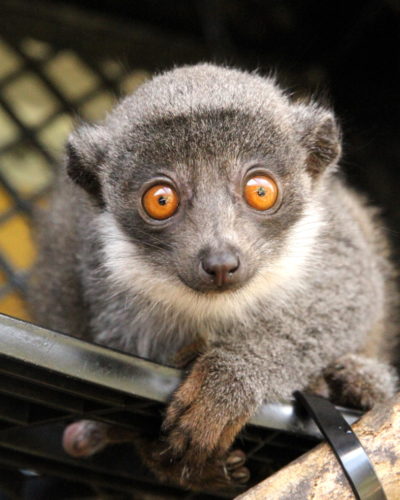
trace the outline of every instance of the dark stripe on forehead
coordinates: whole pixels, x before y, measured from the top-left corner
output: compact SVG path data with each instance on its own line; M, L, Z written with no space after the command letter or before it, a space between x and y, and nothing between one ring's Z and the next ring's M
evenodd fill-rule
M231 107L230 109L220 109L200 110L172 116L168 114L146 122L133 128L129 138L130 142L129 149L134 151L145 161L159 161L173 165L180 162L186 163L198 160L224 156L227 160L236 158L245 161L259 160L263 161L268 158L274 158L274 169L278 168L284 170L284 163L280 158L282 145L287 143L288 137L284 136L279 124L275 123L273 116L266 114L249 113Z

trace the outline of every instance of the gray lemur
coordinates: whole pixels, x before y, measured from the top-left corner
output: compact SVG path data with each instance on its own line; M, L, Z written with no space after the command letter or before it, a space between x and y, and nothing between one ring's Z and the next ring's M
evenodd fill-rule
M395 273L389 261L387 241L375 212L337 175L341 133L332 112L316 103L292 102L272 79L208 64L178 68L155 77L119 103L100 125L83 125L69 137L65 165L58 178L50 210L40 222L40 256L32 278L31 306L40 324L165 364L194 352L196 356L186 378L167 406L162 438L149 447L138 444L144 460L156 475L192 488L241 482L248 476L240 453L228 452L235 437L263 401L275 402L289 399L294 390L309 388L339 403L367 408L395 393L397 379L391 364L397 330ZM118 432L102 424L84 421L70 425L64 435L65 450L76 455L87 455L99 449Z

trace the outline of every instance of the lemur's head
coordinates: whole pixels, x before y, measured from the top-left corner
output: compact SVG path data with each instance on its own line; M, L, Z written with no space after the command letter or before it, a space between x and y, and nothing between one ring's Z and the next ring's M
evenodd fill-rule
M69 139L67 168L70 177L88 192L99 208L98 226L102 235L106 265L115 280L146 299L190 314L219 315L253 303L284 283L298 278L311 254L320 223L317 194L336 162L340 151L338 128L331 112L312 104L292 103L270 79L230 69L205 64L177 69L157 76L121 102L101 125L80 127Z

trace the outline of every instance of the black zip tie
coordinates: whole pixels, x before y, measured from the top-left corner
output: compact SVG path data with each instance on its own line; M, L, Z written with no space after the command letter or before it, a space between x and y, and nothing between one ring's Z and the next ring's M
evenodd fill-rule
M327 400L321 397L296 391L294 395L296 399L306 410L309 415L314 421L327 441L330 445L346 476L357 500L387 500L386 496L372 464L368 456L356 435L337 408Z

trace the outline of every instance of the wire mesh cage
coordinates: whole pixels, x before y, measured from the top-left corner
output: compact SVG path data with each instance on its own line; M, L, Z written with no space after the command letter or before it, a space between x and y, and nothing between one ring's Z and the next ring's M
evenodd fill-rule
M223 31L205 26L206 35L201 43L190 38L121 22L117 23L103 15L94 16L56 2L31 5L21 0L3 1L0 31L0 311L23 320L30 319L24 300L29 271L35 257L35 248L31 234L32 215L35 207L45 207L66 137L79 119L94 121L101 118L119 97L132 91L156 69L168 64L195 61L208 56L207 46L219 37L220 47L228 44ZM111 498L222 498L228 495L205 492L193 493L160 484L140 463L132 448L127 445L117 445L92 458L82 461L67 456L60 445L65 424L80 418L93 418L133 429L158 427L169 395L179 381L180 374L176 371L60 335L4 317L0 323L4 333L0 367L0 492L7 498L92 498L99 491ZM292 404L278 408L265 408L241 434L236 444L246 452L254 484L316 445L321 438L314 426L296 414ZM118 387L94 370L78 375L75 368L51 358L52 367L42 359L17 348L24 343L25 334L37 339L38 353L46 341L65 352L71 349L81 357L84 353L116 363L115 369L148 370L151 375L140 378L141 386ZM162 393L152 393L150 378L158 376L158 387L163 387ZM358 412L347 412L350 422L358 417ZM202 23L211 13L198 11Z
M95 345L3 316L0 320L3 340L0 377L2 381L0 419L0 464L5 467L58 477L75 483L79 496L87 486L103 489L114 495L150 493L164 495L159 498L230 498L229 494L206 493L207 484L203 493L190 493L168 486L161 487L157 480L140 463L131 445L117 445L89 459L79 461L68 456L62 449L62 434L66 424L83 418L97 420L126 429L147 434L156 433L160 425L165 403L181 379L180 371ZM304 415L298 414L292 404L282 405L264 405L238 439L236 445L246 453L248 463L253 475L252 481L256 482L278 469L317 444L321 438L317 429ZM346 410L347 421L352 422L359 417L359 412ZM20 495L25 483L20 481L17 485ZM21 346L30 345L29 356ZM33 480L31 475L26 478L26 483Z
M93 120L100 119L120 95L131 91L149 75L143 68L128 71L119 63L106 58L97 64L76 51L55 46L48 42L39 41L28 37L11 40L3 36L0 42L0 99L1 109L0 176L1 186L0 197L1 246L0 250L1 280L0 291L2 311L27 319L27 313L23 304L27 274L34 258L34 246L31 239L30 224L34 207L45 203L66 138L78 116L82 119ZM64 78L65 73L69 75L68 79Z

